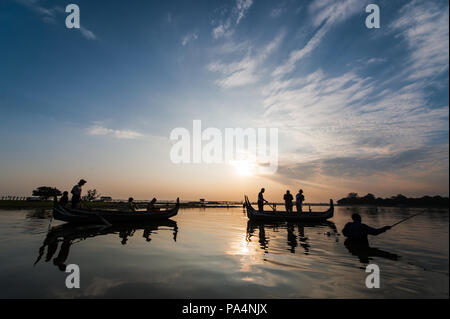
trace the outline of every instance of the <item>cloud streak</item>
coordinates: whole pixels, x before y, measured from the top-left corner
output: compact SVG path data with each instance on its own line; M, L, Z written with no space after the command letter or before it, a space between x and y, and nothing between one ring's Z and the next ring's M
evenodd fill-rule
M138 132L130 130L116 130L104 127L100 125L94 125L87 129L87 134L97 136L95 135L112 136L118 139L137 139L143 137L144 135Z
M186 46L188 43L197 39L199 35L197 31L196 31L189 33L185 35L182 39L181 44L182 42L182 46Z
M401 8L398 19L390 26L393 31L398 33L397 37L403 38L406 42L410 50L411 54L408 60L410 66L408 78L412 80L430 77L441 74L448 70L449 44L449 12L448 1L446 6L442 7L431 1L423 2L413 1Z
M257 50L258 54L252 54L252 50L249 46L246 54L242 59L228 63L218 61L211 63L207 67L209 71L220 73L221 78L215 82L217 85L223 88L232 88L256 83L260 79L259 69L263 63L280 45L285 35L284 33L281 33L273 39L273 40L260 50Z
M299 61L308 55L319 46L326 34L331 30L333 26L345 20L359 12L362 7L361 1L355 0L336 1L332 0L318 1L317 0L311 4L309 8L310 13L313 17L313 25L319 28L303 48L294 50L290 53L287 61L275 69L272 74L274 76L283 76L293 71Z
M234 28L244 19L246 15L253 3L253 0L237 0L235 6L231 9L229 14L226 14L228 10L224 9L220 11L222 17L217 25L213 28L212 33L214 39L218 39L222 37L227 37L231 36L234 32Z

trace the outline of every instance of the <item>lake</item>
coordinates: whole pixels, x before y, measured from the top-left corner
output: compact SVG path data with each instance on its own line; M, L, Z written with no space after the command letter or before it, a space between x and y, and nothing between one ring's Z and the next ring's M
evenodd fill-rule
M241 208L182 209L172 222L144 226L137 229L124 228L108 229L97 227L72 227L53 220L48 234L51 211L35 210L0 210L0 286L0 298L264 298L449 298L449 209L428 209L421 215L414 217L383 234L369 238L373 249L369 254L352 251L346 248L341 230L354 211L360 213L364 223L376 227L392 224L404 218L423 211L423 209L392 208L348 207L336 207L335 216L324 224L283 224L271 225L250 223ZM71 263L80 267L80 289L68 289L65 285L67 274L63 269ZM380 273L380 288L367 289L365 284L367 263L379 265ZM313 210L326 209L315 206Z

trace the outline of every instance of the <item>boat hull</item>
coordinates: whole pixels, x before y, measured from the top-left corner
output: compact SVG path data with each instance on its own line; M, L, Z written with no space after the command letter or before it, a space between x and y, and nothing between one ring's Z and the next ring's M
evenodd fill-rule
M177 199L176 207L159 212L147 212L145 211L129 212L93 210L82 210L80 209L70 210L59 205L56 205L53 210L53 216L55 219L71 223L82 224L103 224L108 223L112 224L131 223L137 223L166 220L177 215L179 207L179 200Z
M253 221L268 222L277 222L281 221L288 222L321 222L333 217L334 215L334 207L333 202L334 201L330 200L330 206L328 210L324 212L301 213L293 212L292 213L282 212L266 211L260 212L254 209L251 204L247 197L245 199L245 204L248 218Z

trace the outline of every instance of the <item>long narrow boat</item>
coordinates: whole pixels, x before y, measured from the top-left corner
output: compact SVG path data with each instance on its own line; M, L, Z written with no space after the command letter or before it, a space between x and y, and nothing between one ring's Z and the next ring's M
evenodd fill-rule
M177 215L179 208L179 200L178 197L174 208L169 209L158 212L137 211L133 212L110 211L104 210L93 210L73 209L69 209L56 204L53 210L53 217L57 220L65 221L70 223L85 224L108 224L106 223L114 224L123 223L146 222L165 220Z
M250 220L254 221L273 222L277 221L298 222L321 222L333 217L334 213L334 206L333 201L334 200L330 199L330 205L329 209L323 212L310 212L300 213L294 212L290 213L283 211L266 211L260 212L254 209L251 204L247 196L245 196L245 206L247 211L247 215Z

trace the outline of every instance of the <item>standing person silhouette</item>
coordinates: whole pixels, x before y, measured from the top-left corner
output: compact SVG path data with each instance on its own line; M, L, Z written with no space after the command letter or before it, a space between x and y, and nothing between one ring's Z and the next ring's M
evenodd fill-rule
M71 191L72 195L71 203L72 207L72 209L74 209L78 208L79 204L81 201L82 186L87 183L84 179L81 179L78 183L78 184L73 187Z
M304 199L305 199L303 194L303 190L301 188L298 193L296 195L296 208L298 213L301 213L302 211L302 207Z
M291 213L292 213L293 209L293 205L292 200L293 202L293 197L289 190L287 190L286 193L283 198L285 202L285 206L286 212Z
M264 199L263 194L265 191L264 187L263 189L262 187L261 190L258 194L258 210L261 214L264 210L264 202L268 202Z

